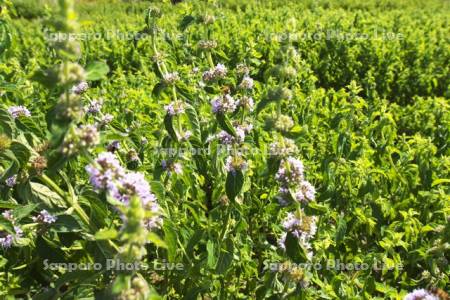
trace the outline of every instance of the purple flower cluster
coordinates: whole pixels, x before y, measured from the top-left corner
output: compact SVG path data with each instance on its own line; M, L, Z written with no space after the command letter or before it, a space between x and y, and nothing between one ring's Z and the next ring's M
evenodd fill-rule
M270 144L269 148L270 154L271 156L284 157L294 154L298 151L298 149L293 140L286 138L282 138Z
M254 84L254 82L252 78L246 75L245 75L242 80L240 84L239 83L239 88L242 89L247 90L251 90L253 88Z
M167 85L172 85L176 83L176 82L180 80L180 78L178 72L174 72L172 73L168 73L164 74L163 79L164 83Z
M187 130L182 133L180 133L180 141L187 141L192 135L192 131L188 130Z
M48 211L44 209L45 210L41 210L37 216L32 217L32 219L34 222L46 224L50 224L56 222L56 220L57 218L49 213Z
M236 73L239 74L248 75L250 71L250 69L243 63L241 63L236 66Z
M14 217L12 211L13 210L7 210L3 212L2 215L5 219L10 221L13 222L14 222Z
M101 99L97 100L92 100L89 104L86 109L87 113L92 114L96 114L100 112L102 108L103 104L103 100Z
M299 213L295 213L289 212L283 222L282 225L285 230L291 232L297 239L304 235L308 239L312 238L315 234L317 230L316 221L317 221L315 216L306 216L302 209Z
M237 101L238 102L238 106L242 107L242 108L251 112L254 110L254 101L252 97L247 96L243 96L242 98Z
M151 191L150 187L143 174L136 172L128 172L121 177L115 184L112 190L112 196L116 199L122 202L127 204L132 196L138 196L142 202L144 206L151 202L155 202L156 198Z
M225 164L225 170L228 172L236 173L238 171L244 171L248 168L248 164L241 156L235 155L236 156L231 156L227 157Z
M25 107L23 106L12 106L8 108L8 111L14 119L21 117L30 117L31 115L30 111Z
M304 168L303 163L299 160L293 157L289 157L281 161L279 169L276 174L275 178L279 181L281 185L280 190L280 195L282 198L291 191L293 196L296 201L301 202L308 202L314 200L315 196L315 188L309 182L304 179Z
M164 108L169 115L173 116L181 114L185 112L185 106L184 102L180 101L174 101L164 106Z
M110 114L107 114L103 115L100 121L100 125L106 125L110 123L111 123L114 118L114 116Z
M73 132L69 133L66 138L62 146L62 152L68 155L71 155L83 149L90 148L96 146L100 141L100 135L96 126L92 125L81 125L73 130Z
M203 81L207 81L205 82L212 81L218 79L224 78L226 76L227 72L227 68L222 64L218 64L212 69L208 70L203 73L202 77Z
M237 143L239 144L244 142L245 138L245 137L253 128L254 127L250 124L242 124L244 125L239 125L235 126L236 137L235 135L235 137L223 130L221 131L217 134L214 136L220 141L218 142L225 145L229 145Z
M14 176L11 176L5 180L5 184L9 187L11 188L15 186L17 182L17 175L12 175Z
M89 173L90 177L89 179L94 188L98 190L107 189L109 185L114 185L113 181L117 181L125 175L125 171L118 160L115 155L109 152L100 153L94 163L86 166L86 171Z
M70 92L75 94L80 95L87 91L89 87L88 83L85 81L83 81L78 84L74 86L71 88Z
M150 186L142 173L134 172L127 172L121 165L115 155L110 152L102 152L92 164L85 167L90 177L90 182L96 190L105 190L113 198L127 205L132 197L138 197L143 205L144 209L150 210L155 213L160 211L159 205L157 204L155 195L151 191ZM150 224L161 224L162 220L161 217L156 215L152 216L153 220L145 220Z
M13 245L14 241L15 241L23 236L23 232L21 228L20 227L15 225L15 222L13 214L11 210L7 210L2 213L3 218L4 218L9 221L13 224L14 232L14 234L11 234L5 231L0 231L0 246L4 249L10 248Z
M426 290L424 289L417 289L412 292L408 294L404 297L404 300L439 300L440 298L432 294Z
M307 255L310 260L312 258L312 254L310 240L313 238L317 231L317 224L316 226L317 218L314 216L308 216L304 213L303 208L294 213L288 213L285 219L283 220L282 225L285 231L282 235L279 241L279 247L285 251L286 249L285 243L287 234L289 231L296 238L301 246L307 251Z
M211 102L212 108L213 113L222 113L222 114L226 113L230 113L235 111L237 106L237 102L228 94L214 98Z
M294 198L299 202L307 202L313 200L315 197L315 189L313 185L309 182L305 180L304 180L300 183L299 188L294 194Z
M220 143L226 145L230 145L234 143L235 142L235 138L231 135L225 131L223 130L216 135L216 136Z
M0 247L2 247L4 249L10 248L12 246L14 238L14 236L5 232L1 231L0 232Z
M283 185L287 185L294 184L303 180L303 176L304 168L303 163L297 159L292 157L288 157L287 159L282 160L279 169L276 174L275 178Z
M167 160L163 160L161 163L163 170L167 171L169 175L173 173L177 174L181 174L182 172L182 166L180 163L176 162L169 161Z

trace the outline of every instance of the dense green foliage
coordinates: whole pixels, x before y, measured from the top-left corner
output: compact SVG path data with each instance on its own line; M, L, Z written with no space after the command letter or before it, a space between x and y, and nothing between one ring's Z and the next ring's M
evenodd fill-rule
M120 294L121 299L135 299L122 291L138 290L136 278L145 279L146 298L190 299L400 299L413 288L449 287L450 186L450 7L447 1L289 1L188 1L176 5L143 1L82 1L75 6L79 28L51 1L4 1L0 25L0 212L12 209L14 220L0 216L0 238L13 233L18 225L24 233L10 248L0 249L0 296L12 295L48 299L112 298L111 294ZM163 226L150 232L143 231L139 224L146 216L135 200L123 209L107 193L93 189L85 168L114 141L121 142L116 154L124 167L144 174L162 210ZM305 168L305 177L316 188L315 201L280 204L277 174L281 159L267 154L271 144L284 138L293 139ZM286 214L298 210L317 217L317 232L311 240L312 259L290 234L286 235L286 252L278 247ZM72 272L44 269L45 261L56 263L104 263L108 258L130 258L131 249L142 251L133 258L150 265L150 269L126 272L79 270ZM244 159L248 168L233 173L224 167L228 156L213 137L222 130L237 138L238 125L251 124L253 128L239 145L234 144L230 156ZM97 124L106 113L114 116L112 123L99 125L100 139L93 147L64 151L80 125ZM90 88L75 100L69 100L69 88L81 79L63 78L56 67L73 61L84 67ZM238 110L224 114L211 112L211 100L228 92L236 99L251 95L255 102L255 111ZM72 44L56 45L48 39L55 31L70 32L85 33L78 52ZM104 103L100 115L84 114L61 115L71 102L73 112L102 97ZM221 63L229 70L225 78L203 83L201 73ZM247 66L255 87L250 91L240 89L242 63ZM32 116L13 118L7 111L13 104L27 106ZM334 260L351 265L366 264L371 267L362 270L326 268ZM183 103L185 113L172 116L163 108L177 99ZM56 222L47 225L35 221L42 208L57 216ZM309 262L323 267L302 270L288 264ZM198 46L201 40L214 40L218 46L206 51ZM166 75L178 71L179 79L172 85ZM155 268L154 261L169 263L165 270ZM11 187L5 182L17 173L17 184ZM181 174L163 164L182 165ZM189 150L173 155L160 149ZM272 270L266 266L278 263L288 267ZM182 135L189 129L193 137L183 141ZM131 34L140 34L143 39L130 39ZM190 152L208 147L208 153ZM238 155L236 147L248 150Z

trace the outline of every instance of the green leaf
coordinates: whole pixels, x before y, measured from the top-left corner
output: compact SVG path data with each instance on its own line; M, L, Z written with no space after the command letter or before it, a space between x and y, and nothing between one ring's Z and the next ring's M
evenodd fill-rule
M5 20L0 20L0 55L2 55L4 51L6 51L11 45L12 37L8 24Z
M273 102L267 98L264 98L259 102L258 103L255 111L257 115L261 110L263 110L269 103Z
M31 155L30 150L24 145L18 142L13 142L12 144L11 142L10 150L12 151L19 162L21 166L23 166L27 164L29 159Z
M171 115L167 114L166 115L164 119L164 123L165 127L171 138L175 141L177 141L178 140L177 135L173 127L173 118Z
M117 276L112 286L112 293L114 294L118 294L122 291L128 289L130 285L130 280L131 276L127 274L123 274L123 273Z
M208 240L207 245L207 263L208 267L212 268L215 266L216 260L214 254L214 243L210 240Z
M450 179L437 179L432 182L432 187L445 183L450 183Z
M300 245L298 239L290 232L288 232L286 236L285 244L286 252L287 255L293 262L298 263L302 263L307 261L307 257L304 250Z
M170 223L165 221L163 226L163 230L165 235L164 239L167 246L168 256L168 261L170 262L174 262L176 257L177 243L177 236L175 231L173 227Z
M161 182L157 181L151 181L150 184L152 193L154 193L159 201L162 201L165 197L165 189Z
M241 171L237 171L233 172L229 171L227 175L226 184L226 193L228 198L229 198L232 202L235 198L240 192L243 186L244 181L244 177L242 172Z
M5 219L2 217L0 217L0 230L4 230L11 234L14 234L15 232L13 225L10 221Z
M184 16L179 25L179 29L180 31L184 31L187 27L195 21L195 19L194 17L190 15L185 15L187 16Z
M156 234L152 232L150 232L147 236L147 240L152 243L156 245L158 247L167 249L168 247L166 243Z
M99 80L103 78L109 73L110 69L108 65L104 62L97 61L90 63L86 68L86 79L89 81L94 81Z
M42 184L34 182L30 182L31 190L34 196L35 196L40 200L47 206L52 207L56 206L59 207L65 207L65 203L63 199L55 192L51 190L46 186Z
M343 241L344 237L346 233L347 228L347 224L344 216L342 214L339 218L336 230L335 240L337 244Z
M216 118L220 127L228 133L233 136L236 136L236 134L235 130L227 116L223 114L219 113L217 115L216 113Z
M229 268L232 264L233 260L234 244L232 239L228 238L226 241L226 250L222 249L220 252L219 258L217 263L216 272L220 274L224 274Z
M158 83L157 83L154 87L152 91L152 95L157 96L159 96L161 92L166 86L164 83L160 82Z
M16 220L19 221L25 217L26 217L32 213L36 208L39 205L37 204L27 204L29 205L20 206L16 208L13 210L13 214Z
M187 116L188 116L192 131L195 137L196 137L200 140L201 140L201 136L200 123L198 119L198 115L196 110L190 105L186 105L185 111L186 111Z
M118 233L115 229L109 228L107 229L102 229L98 231L95 235L95 239L98 240L111 240L117 238L118 234Z
M69 215L61 215L57 216L56 222L52 224L51 229L56 232L65 233L79 232L83 230L83 229L74 217Z
M57 68L51 68L47 69L41 69L36 71L31 77L32 80L37 82L50 89L54 88L58 82L58 73L56 69Z

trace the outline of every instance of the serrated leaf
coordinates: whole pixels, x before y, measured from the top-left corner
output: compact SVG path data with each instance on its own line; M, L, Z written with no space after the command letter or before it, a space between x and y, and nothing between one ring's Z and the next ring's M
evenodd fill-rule
M30 182L30 184L31 190L33 195L43 202L46 206L53 207L55 206L60 207L65 207L65 203L63 199L55 192L51 190L46 186L42 184L34 182Z
M27 204L29 205L20 206L14 209L13 208L13 212L14 218L18 221L19 221L24 218L31 214L36 208L39 205L37 204Z
M198 115L196 110L190 105L186 105L185 111L186 111L187 116L188 116L192 131L195 137L201 140L201 136L200 123L198 119Z

